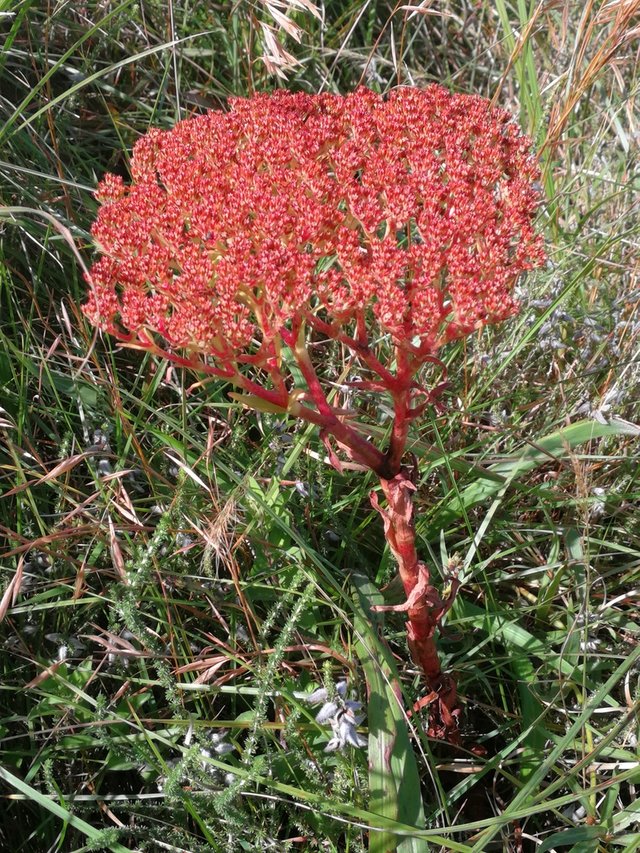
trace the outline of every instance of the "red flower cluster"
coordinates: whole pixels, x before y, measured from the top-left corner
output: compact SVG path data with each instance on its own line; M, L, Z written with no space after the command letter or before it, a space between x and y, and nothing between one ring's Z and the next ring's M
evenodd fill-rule
M417 361L433 353L446 341L515 313L512 291L518 275L543 261L542 243L531 225L539 199L535 187L538 171L529 143L506 112L494 108L482 97L453 94L435 84L425 89L398 88L385 98L363 88L348 96L281 93L232 100L229 113L215 111L181 122L171 131L150 130L135 146L131 163L132 184L108 174L99 187L100 210L92 232L103 255L91 269L92 289L84 311L91 321L119 337L146 343L157 333L171 346L196 350L221 360L261 362L278 350L278 336L296 333L303 319L316 318L324 327L341 328L360 341L386 332Z

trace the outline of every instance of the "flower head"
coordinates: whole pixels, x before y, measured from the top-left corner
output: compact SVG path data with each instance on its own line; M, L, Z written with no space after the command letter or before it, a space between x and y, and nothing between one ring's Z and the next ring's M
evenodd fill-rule
M229 112L214 111L181 122L169 131L151 130L134 145L130 185L108 174L96 193L102 204L92 232L102 254L91 270L91 291L84 311L92 322L124 339L145 343L158 334L170 347L196 350L222 363L239 359L258 364L279 353L279 336L313 314L334 327L368 329L370 339L387 333L396 344L428 356L444 342L487 324L500 321L517 311L511 291L520 273L542 262L542 245L532 223L539 197L534 187L539 171L527 138L521 134L509 115L479 96L455 95L434 84L425 89L399 87L385 98L362 87L348 96L280 92L231 101Z
M357 726L364 721L364 715L359 713L363 706L361 702L346 698L347 682L343 680L335 684L335 690L330 693L326 687L318 688L311 693L293 692L295 697L313 705L322 704L320 711L315 715L316 722L323 725L329 724L332 730L333 735L325 748L325 753L343 749L348 745L358 748L367 747L367 739L357 733Z

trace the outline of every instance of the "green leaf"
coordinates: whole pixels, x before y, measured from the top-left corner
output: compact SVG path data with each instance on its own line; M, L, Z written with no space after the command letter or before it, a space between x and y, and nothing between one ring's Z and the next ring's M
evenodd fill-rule
M6 353L0 351L0 386L8 385L12 380L13 375L12 374L10 358Z
M249 394L243 394L236 392L228 392L229 397L250 409L267 413L286 414L287 409L267 401L257 395Z
M531 802L534 796L539 800L548 796L555 788L565 784L564 778L544 787L545 777L581 731L593 714L594 709L599 708L624 678L627 672L635 666L640 658L640 645L627 656L611 675L590 697L583 709L549 752L544 760L540 762L534 771L508 806L492 824L493 825L475 836L476 842L472 849L473 853L484 853L501 827L512 821L520 809ZM635 711L631 711L627 717L632 717ZM634 767L633 773L638 773Z
M403 710L400 682L391 654L376 634L381 619L379 615L371 611L371 605L384 604L382 595L364 575L353 573L352 578L354 589L354 626L357 639L355 645L366 678L368 693L369 757L370 811L395 821L423 830L425 823L417 764L408 736L406 715ZM396 850L400 853L424 853L429 849L424 840L408 837L401 839L389 832L370 832L369 853L388 853Z
M438 532L444 527L464 514L466 510L496 495L503 488L518 477L529 472L539 466L555 459L563 459L577 446L592 440L623 435L640 436L640 427L620 419L613 419L608 423L604 424L594 420L583 420L548 435L535 442L532 442L485 470L488 477L482 476L464 489L459 495L455 495L432 519L430 525L431 530Z
M511 649L514 655L525 656L529 661L533 657L538 657L548 670L554 670L566 677L580 682L588 689L592 690L596 687L575 661L568 658L565 653L555 653L550 649L548 641L540 640L517 623L518 614L496 609L484 609L459 596L452 607L456 622L479 629L489 637L502 643L507 649ZM608 696L603 700L613 706L617 706L617 702Z
M547 837L540 847L537 848L537 853L545 853L559 847L566 847L587 842L590 846L581 849L593 851L597 849L597 844L592 843L601 840L608 833L602 826L583 826L562 831Z

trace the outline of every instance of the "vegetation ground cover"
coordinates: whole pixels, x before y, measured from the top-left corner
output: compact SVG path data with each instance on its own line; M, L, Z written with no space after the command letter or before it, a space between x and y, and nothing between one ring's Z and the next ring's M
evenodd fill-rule
M4 43L0 49L0 575L2 579L0 638L0 848L19 851L134 850L636 850L640 843L638 808L638 603L640 536L638 465L639 332L637 118L639 3L446 2L435 4L268 2L221 4L156 2L2 3L0 7ZM130 146L151 126L170 127L180 118L207 108L224 108L228 97L273 89L348 92L361 83L378 90L434 82L492 98L517 116L540 150L545 201L540 213L549 262L518 287L523 310L515 321L444 350L450 380L444 413L434 411L413 427L412 450L421 463L417 525L420 549L438 577L457 559L464 583L439 641L444 663L456 675L464 709L464 750L448 750L425 736L423 712L407 713L421 697L419 673L409 664L402 616L368 614L396 572L368 498L372 480L342 476L327 465L316 433L273 415L242 412L225 388L96 337L79 312L86 293L81 270L94 256L88 232L97 207L92 191L105 170L126 175ZM331 733L300 694L344 681L369 713L359 730L371 747L323 753ZM403 740L404 759L376 789L366 767L386 731ZM366 413L384 438L389 412L371 404ZM345 366L338 350L327 367L339 382ZM402 684L402 702L388 686L396 675Z

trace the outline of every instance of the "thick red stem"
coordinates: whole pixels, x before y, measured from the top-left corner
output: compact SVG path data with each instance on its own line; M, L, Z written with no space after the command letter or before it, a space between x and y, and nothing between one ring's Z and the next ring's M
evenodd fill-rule
M459 741L457 718L459 714L455 681L451 676L443 673L435 640L435 633L442 618L452 604L457 587L457 580L453 579L451 594L444 601L431 583L428 568L418 557L415 540L413 496L416 489L405 469L389 480L381 479L381 486L387 502L386 508L380 507L376 494L372 493L372 503L382 516L387 541L398 563L400 576L406 596L406 604L389 608L407 612L408 618L407 631L409 648L414 661L422 668L428 688L435 694L431 709L429 732L432 736L454 743Z

